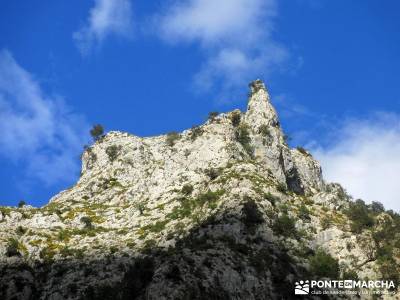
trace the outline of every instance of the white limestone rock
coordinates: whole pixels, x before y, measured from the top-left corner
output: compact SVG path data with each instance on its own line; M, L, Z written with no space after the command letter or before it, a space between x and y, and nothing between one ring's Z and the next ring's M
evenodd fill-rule
M132 298L132 293L146 299L190 299L199 294L205 299L283 299L291 297L294 282L308 267L308 256L318 248L322 248L338 260L341 265L356 271L360 277L380 278L378 262L369 259L378 251L369 234L356 235L350 231L350 222L345 212L351 199L339 185L324 183L319 163L305 149L292 149L287 145L276 113L265 85L258 80L250 84L251 92L246 112L235 111L220 114L196 128L186 130L174 136L139 137L116 131L110 132L82 152L82 175L76 185L53 197L45 207L38 209L27 206L23 208L5 208L0 211L0 269L3 279L0 285L0 298L30 299L32 290L39 299L80 299L91 296L100 299L97 291L110 292L114 298ZM279 217L291 217L295 223L290 232L279 224ZM384 226L388 213L383 213L377 220L377 226ZM239 141L238 134L241 129L248 133L249 140ZM31 278L47 275L42 281L32 282ZM24 289L16 289L19 280L24 281ZM84 225L82 217L91 221ZM16 251L9 251L12 245Z

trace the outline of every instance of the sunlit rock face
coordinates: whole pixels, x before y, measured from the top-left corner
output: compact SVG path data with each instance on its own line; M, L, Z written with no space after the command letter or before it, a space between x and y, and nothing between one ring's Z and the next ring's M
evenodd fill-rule
M376 278L383 276L380 265L374 257L378 249L371 232L365 229L355 234L348 212L350 198L338 184L326 184L323 180L320 164L303 148L291 149L285 140L278 117L264 83L258 79L251 83L247 112L234 111L213 116L202 125L177 133L145 138L121 132L110 132L83 151L81 177L74 187L55 195L45 207L0 208L0 299L292 299L295 280L318 277L310 264L310 260L321 248L341 265L339 276L352 270L361 277ZM380 225L391 215L381 212Z

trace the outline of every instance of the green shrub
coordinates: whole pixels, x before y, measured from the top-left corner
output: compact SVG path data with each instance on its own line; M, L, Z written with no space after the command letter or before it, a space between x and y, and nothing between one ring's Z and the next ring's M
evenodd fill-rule
M295 237L296 233L295 220L288 215L288 214L284 213L276 218L273 224L272 228L275 234L277 235L281 235L287 237Z
M285 194L286 192L287 194L287 187L284 183L280 182L279 184L278 182L277 189L278 191Z
M382 280L394 281L396 289L398 289L398 288L400 281L400 268L398 262L397 262L392 258L393 259L385 260L378 260L379 270L382 275Z
M71 235L69 231L65 229L60 229L60 230L57 234L57 239L60 241L68 241L68 240L70 236Z
M106 154L107 154L109 159L111 162L115 161L119 154L121 149L121 146L113 145L106 147Z
M251 144L251 140L249 131L247 126L243 125L242 125L237 128L235 135L237 142L239 142L243 147L247 153L251 156L255 155L254 154L254 150Z
M56 254L54 250L49 247L45 247L40 251L39 256L41 259L47 263L51 263L53 261L55 254Z
M146 225L141 228L145 231L149 230L149 231L157 233L160 232L164 230L166 225L169 221L167 220L163 220L165 221L158 221L155 223Z
M0 206L0 213L3 217L8 216L9 216L12 210L11 208L7 207ZM4 217L3 220L4 222Z
M91 147L87 147L86 149L85 147L85 150L87 153L89 157L88 156L87 165L90 169L97 160L97 156L96 153L94 153L92 148Z
M193 200L185 198L181 198L179 199L180 205L173 208L172 212L167 215L167 218L174 219L172 220L182 219L190 216L196 208L197 202Z
M173 147L175 145L176 141L180 139L181 136L177 132L173 131L174 132L169 132L166 137L166 143L169 147Z
M266 194L265 195L265 199L269 201L274 207L278 201L279 202L280 199L277 197L273 195L269 192Z
M104 129L102 125L98 124L96 125L94 125L90 131L90 135L91 135L94 141L96 141L103 137L104 131Z
M370 205L370 209L372 212L377 214L385 211L385 209L382 203L373 201Z
M181 192L185 195L190 195L193 191L193 186L190 184L185 184L182 188Z
M60 255L63 257L73 256L74 255L74 251L70 248L67 246L66 246L60 249Z
M300 153L301 153L306 156L310 156L309 152L304 148L299 146L296 148Z
M230 117L231 121L233 126L236 127L240 125L241 120L241 116L240 112L236 112L238 111L234 112L233 112Z
M310 269L311 273L319 278L324 277L322 278L339 279L339 262L328 253L321 249L318 249L314 256L310 257L309 261Z
M26 204L27 203L23 200L21 200L20 202L19 200L18 207L19 208L21 208L25 206Z
M102 182L98 185L104 190L105 190L119 186L120 187L122 187L121 183L115 178L101 178Z
M146 207L145 208L145 204L142 202L141 202L137 204L136 207L139 211L139 214L142 215L143 215L144 212Z
M218 200L224 193L224 191L222 190L220 190L213 192L209 190L205 193L201 193L203 194L198 195L197 200L200 204L201 205L208 203L212 204Z
M339 185L339 189L337 191L337 195L339 199L339 200L344 201L348 201L346 200L351 199L351 196L348 195L346 190L340 186Z
M27 231L27 229L26 228L22 226L18 226L16 230L16 233L19 235L24 235Z
M375 230L372 235L373 238L377 246L380 246L380 244L386 245L390 244L390 243L399 231L400 227L400 226L396 226L393 221L389 220L388 221L382 224L379 228L379 229L375 228Z
M85 228L89 229L93 228L92 221L92 219L90 217L84 216L80 219L80 222L84 224Z
M299 207L298 215L300 219L301 218L303 220L307 221L311 220L310 213L309 209L303 204Z
M216 120L215 119L219 114L220 113L213 111L215 112L210 112L208 116L208 119L212 121Z
M193 126L191 129L191 133L190 137L192 141L193 141L204 133L204 129L203 131L202 127L198 126Z
M377 247L376 256L378 259L379 260L391 260L393 256L393 247L389 244L384 244Z
M284 214L288 214L289 208L287 204L286 203L282 203L279 207L280 212Z
M259 134L260 134L265 137L270 137L271 135L268 125L264 124L260 126L258 130Z
M331 225L332 227L332 218L326 215L324 216L319 220L321 220L320 223L323 230L325 230L329 228Z
M251 81L249 85L251 92L250 96L256 93L261 90L265 90L265 86L263 82L261 80L257 79L258 80Z
M209 180L213 180L216 179L219 175L220 177L221 171L219 168L209 168L211 169L207 169L204 171L206 175L211 179Z
M20 245L18 241L19 240L13 239L15 238L10 238L8 241L6 249L6 256L10 257L15 256L19 256L21 255L19 251Z
M351 231L355 233L361 233L363 229L370 228L374 225L374 220L372 216L371 216L367 206L366 205L363 200L357 200L356 202L350 203L349 207L345 212L348 217L351 221Z
M84 257L84 253L85 255L84 249L74 249L74 254L75 258L79 259L83 259Z

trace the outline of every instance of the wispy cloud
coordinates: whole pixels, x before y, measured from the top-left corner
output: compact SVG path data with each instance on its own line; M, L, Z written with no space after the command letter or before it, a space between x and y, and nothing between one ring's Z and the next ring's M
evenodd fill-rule
M400 211L400 187L398 181L400 166L400 115L385 113L380 113L372 118L361 120L350 120L346 122L341 126L332 134L330 143L323 147L315 147L314 154L321 161L325 178L329 181L339 182L356 198L361 198L367 201L380 201L388 208Z
M77 173L79 169L77 157L82 150L83 145L87 139L87 125L83 118L70 110L59 97L45 95L38 84L27 71L17 64L12 55L7 50L1 50L0 56L0 155L13 161L18 168L23 168L25 173L25 180L33 180L37 179L48 185L56 183L70 181Z
M291 95L284 93L280 93L282 94L275 95L273 96L273 100L275 105L280 111L280 116L288 119L298 117L313 117L316 115L310 111L307 107L295 101Z
M95 5L90 11L87 23L79 30L72 35L79 49L83 55L88 54L92 47L99 45L109 36L112 35L128 37L132 34L132 10L130 0L95 0Z
M307 145L310 146L310 141L316 137L321 135L321 132L328 132L334 122L335 117L324 113L314 111L309 107L302 104L301 97L295 97L289 93L281 93L279 94L272 94L271 100L277 111L284 130L288 137L291 146L303 146Z
M155 23L160 37L169 44L188 43L196 43L202 48L205 60L195 78L196 85L206 90L213 88L216 82L220 83L223 91L227 92L240 86L257 77L265 77L284 61L288 58L288 50L273 38L274 26L274 19L277 14L276 0L179 0L173 2L158 15Z
M170 41L199 41L206 45L218 43L233 42L245 44L248 41L252 41L261 35L270 34L272 26L270 18L276 14L276 6L275 1L247 0L222 0L218 1L206 0L187 0L185 1L176 1L171 4L161 16L161 30L164 38ZM268 27L264 28L257 27L262 22ZM243 34L238 36L239 33Z

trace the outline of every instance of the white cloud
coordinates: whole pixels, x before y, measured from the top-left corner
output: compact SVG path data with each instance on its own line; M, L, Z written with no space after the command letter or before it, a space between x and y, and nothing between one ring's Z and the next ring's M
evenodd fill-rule
M256 38L270 33L272 28L271 19L276 13L276 6L275 1L267 0L221 0L217 1L213 0L189 0L185 1L175 1L169 9L160 17L161 25L161 31L165 39L175 41L183 40L190 41L197 40L206 45L222 42L235 42L244 43L247 41L255 41ZM258 25L265 25L261 27Z
M275 66L285 60L287 56L287 52L284 48L273 46L272 49L265 44L263 49L259 49L254 53L249 53L246 49L230 48L222 48L213 56L209 57L207 61L196 75L195 80L196 85L205 89L210 89L217 79L223 81L223 89L231 90L235 91L236 86L243 90L243 85L246 84L262 75L268 75Z
M45 95L38 84L27 71L20 67L8 51L2 50L0 56L0 155L13 161L19 168L23 164L26 175L26 180L37 179L48 185L71 180L77 173L79 169L77 157L82 150L82 146L87 139L87 126L82 117L69 111L60 98Z
M373 118L366 120L352 120L347 122L334 134L333 141L326 147L322 148L318 148L314 151L316 158L321 161L325 178L329 181L341 183L349 192L353 197L363 199L368 202L375 201L382 202L386 208L400 211L400 188L399 181L400 159L400 116L392 114L382 113Z
M78 31L73 34L73 37L82 54L87 54L93 46L101 44L104 39L110 35L129 37L132 31L132 12L130 0L95 0L95 6L90 11L87 24Z
M220 82L223 90L229 91L258 77L265 76L287 59L288 55L287 49L272 38L274 27L274 18L277 13L276 0L179 0L173 2L170 6L157 16L155 21L160 37L165 41L172 44L183 43L198 43L203 51L206 59L201 68L195 77L195 84L204 89L211 89L216 82Z

